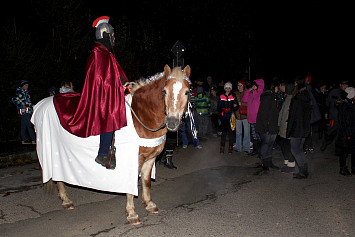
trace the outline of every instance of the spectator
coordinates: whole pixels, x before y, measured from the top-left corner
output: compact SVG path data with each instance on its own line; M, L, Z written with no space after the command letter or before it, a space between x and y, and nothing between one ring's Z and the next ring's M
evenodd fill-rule
M60 93L66 93L75 92L74 89L73 83L69 81L65 81L64 83L63 81L61 88L59 90Z
M260 138L259 134L255 132L256 124L256 120L260 103L260 96L264 89L264 80L262 79L258 79L254 81L253 80L252 87L248 89L250 90L245 92L243 97L242 102L247 103L247 119L250 125L252 141L253 143L253 152L252 152L248 154L252 156L258 154L259 154L260 142Z
M218 100L218 104L217 107L220 114L221 128L222 131L220 147L220 153L224 153L226 138L227 134L229 138L229 148L228 152L230 155L233 151L233 144L235 140L235 138L233 130L232 131L230 120L233 113L238 110L239 105L235 94L231 92L232 88L232 84L228 82L224 85L224 87L225 93L221 94Z
M316 100L313 94L313 89L310 83L311 83L312 77L308 75L308 76L305 77L305 81L306 87L310 97L312 104L311 118L310 119L311 125L321 120L321 114ZM313 151L314 149L312 137L312 125L311 128L309 136L306 138L305 143L305 150L308 151Z
M256 132L260 135L261 139L260 152L260 156L262 160L262 164L263 170L269 170L269 168L278 169L278 167L273 164L272 159L273 144L274 144L278 131L278 118L279 112L277 106L277 101L275 93L269 84L266 84L263 92L260 97L260 104L257 116L256 123Z
M57 94L57 91L55 86L53 86L48 90L49 96L53 96Z
M306 87L304 79L298 79L295 83L295 90L294 95L291 101L289 114L287 126L286 137L290 138L291 150L292 155L294 156L299 169L299 172L293 177L299 179L304 179L308 177L308 165L306 157L303 151L303 147L306 137L308 137L310 133L310 122L312 106L310 97Z
M324 151L327 147L327 146L331 144L335 138L337 134L338 126L338 112L336 106L336 101L340 100L341 98L341 94L348 86L348 81L342 81L339 85L339 87L331 90L330 92L329 90L328 96L326 100L326 105L328 109L328 110L325 115L325 119L329 119L329 124L327 128L326 135L320 148L321 151Z
M336 153L339 156L340 174L346 176L352 176L352 174L355 174L355 88L349 87L344 90L347 94L346 98L338 103L338 118L339 126L337 138L335 143ZM346 164L346 161L349 154L351 154L351 174Z
M218 100L217 93L217 89L216 87L212 87L210 91L210 98L209 96L211 107L210 105L209 112L210 118L212 126L213 132L213 136L216 138L219 130L219 126L218 124L219 114L217 108Z
M206 95L209 96L210 96L211 90L212 88L216 88L216 86L213 82L213 80L212 76L207 76L207 77L206 81L207 79L206 92L207 92Z
M198 122L198 131L201 136L204 137L207 133L209 121L209 113L210 103L209 99L205 94L202 87L200 86L201 87L197 87L196 92L197 92L196 101L196 110Z
M326 84L320 86L319 91L316 96L317 103L321 114L321 119L318 124L318 138L321 139L322 139L323 135L325 135L327 127L327 120L325 119L325 115L327 110L326 103L326 99L328 95L327 86Z
M290 138L286 138L287 122L289 114L289 109L294 89L294 85L289 83L288 83L286 84L285 85L285 99L279 114L278 122L279 130L279 140L280 146L284 160L284 165L281 169L281 173L282 172L288 173L295 172L295 159L291 152Z
M236 113L236 145L235 149L238 153L239 152L243 151L247 153L250 153L250 126L247 119L247 103L243 102L242 103L242 99L246 90L244 81L238 81L237 86L237 90L235 93L239 104L239 108L237 112Z
M28 87L29 89L29 82L26 80L22 80L19 87L16 90L16 96L12 98L12 102L16 105L18 113L21 119L21 132L22 144L36 144L36 138L34 130L30 121L33 111L33 105L31 102ZM30 141L28 140L26 135L26 131L27 131L29 135L31 140Z

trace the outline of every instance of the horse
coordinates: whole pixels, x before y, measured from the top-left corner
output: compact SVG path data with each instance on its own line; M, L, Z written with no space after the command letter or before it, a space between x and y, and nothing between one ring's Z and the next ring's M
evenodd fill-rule
M145 81L141 81L134 85L131 91L131 104L126 106L133 114L132 119L135 130L140 139L148 141L160 141L153 143L156 145L139 145L138 156L138 172L141 176L142 188L142 200L145 205L147 212L157 214L159 210L156 204L152 201L151 194L151 180L153 168L155 164L156 158L163 150L166 140L165 141L167 131L177 131L181 123L181 119L186 110L189 97L189 77L191 73L191 66L187 66L182 70L179 66L172 69L166 64L163 72ZM53 180L49 174L48 181L43 186L48 190L52 188L55 181L57 185L59 198L62 200L62 205L64 209L69 210L74 209L74 203L70 200L65 188L65 180ZM134 192L127 191L126 196L127 200L126 207L127 220L129 224L136 225L141 223L139 217L135 211L134 200ZM42 124L41 120L45 120L45 116L36 115L36 109L41 110L36 107L31 121L35 124L36 132ZM39 144L44 143L42 136L37 135L37 152L40 158ZM91 137L80 140L80 145L86 142ZM101 167L103 173L114 172ZM40 159L42 170L44 170L44 160ZM92 141L88 141L88 144L95 144L98 140ZM82 185L74 183L75 185L92 188L91 186ZM42 114L46 114L48 109L43 109ZM48 163L57 161L52 161L53 157L49 158ZM117 180L109 180L108 182L121 182ZM54 153L58 156L58 152L51 151L50 155ZM135 162L136 156L129 158ZM117 149L117 154L120 154L120 149ZM53 166L58 166L58 164L50 164ZM72 159L67 159L73 164ZM138 174L135 181L138 182ZM87 147L89 150L89 145L83 145ZM65 135L69 137L75 135ZM84 163L93 162L91 160ZM59 164L64 166L69 164ZM59 134L67 133L65 131ZM66 162L61 159L60 162ZM45 105L37 105L40 107Z

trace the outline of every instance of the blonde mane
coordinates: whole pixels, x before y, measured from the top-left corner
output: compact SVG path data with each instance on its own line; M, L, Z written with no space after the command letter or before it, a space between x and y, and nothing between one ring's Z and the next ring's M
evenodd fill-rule
M135 91L159 79L160 79L165 76L165 73L163 72L159 73L158 73L151 77L149 77L146 79L141 79L135 84L131 90L131 94L133 95ZM173 72L169 75L168 79L170 78L174 78L178 81L182 82L184 79L184 74L180 67L176 67L171 71Z

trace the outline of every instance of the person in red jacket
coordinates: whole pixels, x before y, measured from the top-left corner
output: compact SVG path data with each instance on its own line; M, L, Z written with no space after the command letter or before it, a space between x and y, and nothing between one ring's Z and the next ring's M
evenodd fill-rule
M100 147L95 161L103 166L105 166L109 148L112 142L113 132L127 125L123 83L128 80L123 70L116 60L114 55L113 48L115 42L114 31L113 27L108 22L110 17L104 16L95 20L92 26L96 28L96 37L97 41L87 61L86 72L86 76L82 92L81 94L74 92L56 95L53 100L61 125L68 131L73 134L80 137L87 137L96 135L100 135Z

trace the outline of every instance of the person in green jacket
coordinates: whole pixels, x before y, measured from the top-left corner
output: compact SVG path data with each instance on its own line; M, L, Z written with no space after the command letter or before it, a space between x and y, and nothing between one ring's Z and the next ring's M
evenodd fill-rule
M196 100L195 109L196 109L198 124L198 132L202 137L206 135L207 133L209 121L209 109L211 105L210 103L210 99L208 97L204 92L202 87L197 87L196 92L197 93Z

